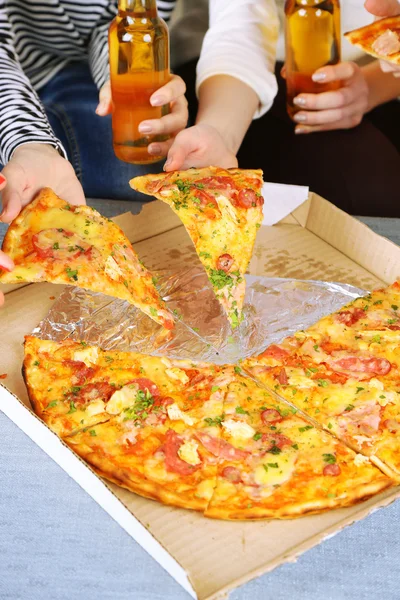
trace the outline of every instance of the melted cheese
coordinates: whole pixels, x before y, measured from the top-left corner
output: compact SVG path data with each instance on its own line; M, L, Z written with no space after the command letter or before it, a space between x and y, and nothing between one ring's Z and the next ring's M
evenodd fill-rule
M294 470L295 460L295 454L289 454L284 456L280 455L266 459L264 463L257 466L254 472L254 478L257 484L265 486L270 486L279 485L287 481L291 476ZM268 463L273 464L273 467L269 466ZM274 467L277 463L278 467ZM266 469L264 466L265 463Z
M73 356L73 360L76 361L82 362L89 367L97 362L99 351L97 347L92 346L86 348L80 349L74 352Z
M181 420L182 421L188 425L191 426L196 422L190 417L180 410L179 406L175 403L173 403L167 407L167 413L170 420L175 421Z
M201 498L208 500L210 500L213 494L215 486L215 480L213 479L205 479L198 485L196 491L195 496Z
M178 455L182 460L191 465L196 465L200 464L201 460L198 453L197 448L198 450L198 444L193 440L186 440L180 447L178 451Z
M64 209L56 208L52 208L40 213L40 215L31 214L30 219L30 226L36 231L51 228L59 228L61 227L78 235L90 243L93 243L96 239L99 243L104 237L104 225L93 221L92 211L86 207L80 207L73 212ZM87 221L91 222L87 226ZM85 230L89 233L84 234Z
M289 385L295 386L296 388L303 389L311 388L316 386L316 382L309 378L304 375L302 369L291 369L290 374L288 381Z
M229 419L222 422L222 425L224 428L233 438L246 440L252 438L256 433L255 429L246 423L240 421L236 421L232 419Z
M125 386L119 390L116 391L111 397L106 407L106 411L110 414L119 414L123 410L133 405L136 399L138 390L138 386L133 384L134 385Z
M86 407L86 412L89 417L91 417L97 414L99 414L105 411L105 405L104 401L100 400L97 400L88 405L87 409Z
M166 374L170 379L177 380L184 384L184 385L189 382L189 378L185 372L185 371L176 367L164 370Z
M112 279L118 281L121 276L123 276L123 273L119 266L115 260L112 256L108 256L105 262L105 274L107 275Z
M356 454L354 461L355 466L359 467L368 464L370 464L369 458L361 454Z

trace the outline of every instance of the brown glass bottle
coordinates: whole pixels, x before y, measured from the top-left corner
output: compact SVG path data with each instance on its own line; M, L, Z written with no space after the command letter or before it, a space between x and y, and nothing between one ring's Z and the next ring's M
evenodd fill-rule
M169 35L167 26L157 13L156 0L118 0L118 14L111 24L109 32L110 72L113 107L112 115L113 145L116 156L127 163L146 164L156 162L162 158L148 154L147 148L150 143L167 140L169 136L145 135L139 132L138 127L143 120L156 119L170 112L169 104L159 107L152 107L150 103L151 95L170 80L169 53Z
M300 109L293 104L293 99L300 93L318 93L340 88L340 82L324 84L314 82L311 77L316 70L326 65L337 64L341 59L340 0L287 0L285 7L286 22L285 27L287 99L287 108L290 118Z

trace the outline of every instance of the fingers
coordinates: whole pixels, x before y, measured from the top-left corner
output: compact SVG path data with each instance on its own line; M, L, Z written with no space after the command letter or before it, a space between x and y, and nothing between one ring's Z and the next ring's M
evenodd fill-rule
M154 156L166 157L169 151L174 142L174 138L170 138L170 139L164 142L157 142L151 143L148 147L148 153Z
M357 103L341 108L336 108L312 112L299 112L294 117L295 121L302 124L313 125L321 125L325 124L336 123L336 128L341 128L340 122L349 118L359 115L361 120L364 113L363 106L361 103ZM351 126L358 124L359 121Z
M345 80L349 79L355 75L358 68L356 64L351 62L341 62L336 65L330 66L326 66L319 69L312 75L312 81L319 83L323 83L323 84L336 81Z
M96 113L100 116L104 116L110 113L112 109L112 105L111 86L110 81L107 81L100 90L99 95L99 103L96 109Z
M282 78L285 79L286 79L286 66L285 64L282 68L280 73Z
M295 132L297 135L313 133L317 132L330 131L341 129L350 129L355 127L361 123L362 117L359 115L354 115L345 118L340 121L328 122L323 123L318 125L305 125L301 124L296 127Z
M23 171L9 163L3 170L1 174L0 184L0 188L2 204L2 211L0 215L0 222L9 223L18 216L22 208L23 202L22 194L24 183Z
M197 151L199 146L195 128L191 127L177 135L170 147L168 154L168 158L164 166L164 171L171 171L186 168L186 161L191 154Z
M293 99L293 103L296 105L309 110L319 110L344 107L352 102L355 98L355 93L353 89L349 87L345 87L335 91L325 92L318 94L309 94L303 93Z
M394 16L400 14L400 3L396 0L366 0L365 5L366 10L372 14L379 17Z
M158 119L147 120L140 123L139 128L139 132L145 134L159 135L176 134L180 131L185 128L188 120L188 102L184 96L181 96L172 104L172 108L170 113Z
M156 106L162 106L171 102L178 99L179 96L183 96L186 91L186 85L182 78L176 75L172 75L170 81L162 87L157 90L150 98L150 104L155 107Z
M11 258L7 255L4 252L0 251L0 268L2 268L8 271L10 271L14 268L14 264Z

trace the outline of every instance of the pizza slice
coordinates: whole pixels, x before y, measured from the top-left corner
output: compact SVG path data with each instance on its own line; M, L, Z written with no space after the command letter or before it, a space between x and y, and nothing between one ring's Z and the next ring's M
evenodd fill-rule
M261 170L222 169L213 167L138 177L131 180L130 185L134 189L157 198L170 205L181 220L192 240L199 258L206 270L209 279L216 295L224 309L233 328L237 326L241 320L245 293L245 275L252 253L257 231L261 225L263 200L261 193L263 181Z
M400 66L400 14L399 16L389 17L376 21L371 24L347 33L344 35L352 44L359 47L367 53L375 57L395 64Z
M278 345L272 345L259 356L246 360L244 366L266 386L317 421L324 427L358 452L370 457L372 461L391 476L400 480L400 337L395 314L400 306L400 284L396 283L385 290L379 290L324 318L306 331L299 332Z
M219 450L219 426L223 412L223 403L227 386L234 378L233 367L224 370L216 366L115 351L106 352L95 347L67 341L60 343L27 337L25 345L24 375L31 401L36 413L102 476L137 493L172 505L204 511L210 499L216 483L216 473Z
M36 199L26 206L10 226L5 236L2 250L12 258L16 267L10 272L0 269L0 283L11 283L48 281L53 283L73 285L126 300L137 307L154 320L168 329L172 329L174 324L172 316L167 310L156 289L151 275L141 263L131 244L118 226L88 206L72 206L60 199L49 189L43 189Z
M348 506L379 492L392 485L392 481L371 463L368 458L354 452L332 436L315 427L312 422L299 416L293 408L278 400L250 379L237 375L235 382L231 383L224 404L224 419L221 424L222 432L221 448L216 489L205 512L207 517L233 519L291 518L334 508ZM223 451L225 443L236 450L228 452Z

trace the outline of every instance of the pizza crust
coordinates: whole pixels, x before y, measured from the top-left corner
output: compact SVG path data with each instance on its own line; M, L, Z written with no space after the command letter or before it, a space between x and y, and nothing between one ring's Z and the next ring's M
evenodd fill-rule
M350 43L360 48L365 52L374 57L392 63L396 65L400 65L400 52L396 52L388 55L383 55L376 52L373 47L374 42L383 34L387 31L394 31L400 38L400 15L379 20L371 24L344 34Z

